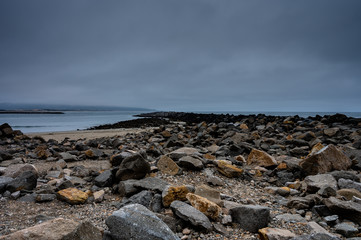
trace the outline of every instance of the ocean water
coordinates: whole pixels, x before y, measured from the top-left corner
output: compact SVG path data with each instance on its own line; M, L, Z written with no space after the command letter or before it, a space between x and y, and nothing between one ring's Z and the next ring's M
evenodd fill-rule
M116 123L116 122L134 119L133 115L139 114L144 112L132 111L65 111L64 114L0 114L0 124L7 123L15 130L20 130L24 133L43 132L69 131L78 130L83 130L94 126L112 123Z
M65 111L64 114L0 114L0 124L8 123L16 130L20 130L24 133L43 132L69 131L78 130L83 130L94 126L119 122L120 121L135 119L134 115L144 113L144 111ZM240 114L244 115L257 114L261 113L266 115L289 116L299 115L301 117L316 116L317 114L322 116L335 114L335 112L212 112L219 114L226 114L226 113L238 115ZM352 113L342 113L350 117L361 118L361 112L356 112ZM201 113L213 113L211 112L198 112Z

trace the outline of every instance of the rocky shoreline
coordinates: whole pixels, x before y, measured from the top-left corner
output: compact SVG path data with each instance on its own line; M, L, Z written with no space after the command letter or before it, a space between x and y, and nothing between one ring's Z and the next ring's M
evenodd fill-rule
M341 114L303 118L296 116L287 117L258 115L239 116L229 115L183 113L152 113L140 116L145 118L93 128L104 129L135 127L144 127L144 131L129 133L124 136L59 141L51 140L46 141L40 137L29 137L5 124L0 126L0 239L20 239L26 235L30 239L268 239L361 239L361 121Z

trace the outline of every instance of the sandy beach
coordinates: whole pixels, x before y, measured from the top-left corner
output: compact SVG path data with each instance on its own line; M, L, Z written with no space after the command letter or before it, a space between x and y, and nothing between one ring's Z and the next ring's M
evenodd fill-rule
M105 137L124 136L129 133L138 133L144 131L148 131L154 129L153 127L148 127L150 128L121 128L117 129L95 130L87 130L71 131L53 132L31 133L25 134L30 137L41 136L44 140L48 141L49 139L53 139L58 141L62 141L66 138L69 138L70 140L85 139L90 140L88 139L93 139Z

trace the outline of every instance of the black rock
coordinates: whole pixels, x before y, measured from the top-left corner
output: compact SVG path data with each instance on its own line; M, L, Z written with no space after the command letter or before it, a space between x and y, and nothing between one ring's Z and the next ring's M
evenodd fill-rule
M270 219L270 210L269 208L258 205L241 205L241 206L230 209L230 215L231 215L234 222L239 223L241 228L248 231L253 232L258 232L258 230L267 226Z
M11 182L7 184L7 190L9 190L11 192L19 191L24 190L32 190L36 187L37 183L37 176L31 171L27 171L22 173L12 181Z
M112 186L113 182L113 175L111 170L107 170L103 172L98 176L94 179L94 181L95 185L99 187L108 187Z

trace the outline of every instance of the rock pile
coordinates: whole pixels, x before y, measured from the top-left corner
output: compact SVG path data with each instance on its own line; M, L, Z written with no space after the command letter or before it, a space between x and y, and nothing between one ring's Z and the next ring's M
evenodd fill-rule
M13 202L26 202L34 207L45 206L49 203L64 204L64 213L78 206L111 206L115 208L104 221L91 223L85 219L67 219L56 218L35 226L17 231L4 224L0 225L0 239L16 239L31 232L35 236L56 236L52 239L222 239L226 238L259 239L358 239L361 235L361 185L360 180L361 158L360 140L361 136L361 125L358 120L338 115L311 118L264 116L234 116L170 114L156 113L157 117L166 117L172 119L154 129L121 137L56 141L52 140L46 141L39 137L30 138L15 132L6 124L1 125L0 154L0 212L4 213L7 205ZM69 221L77 222L59 236L55 226L70 225ZM19 213L7 214L4 218L10 218Z

